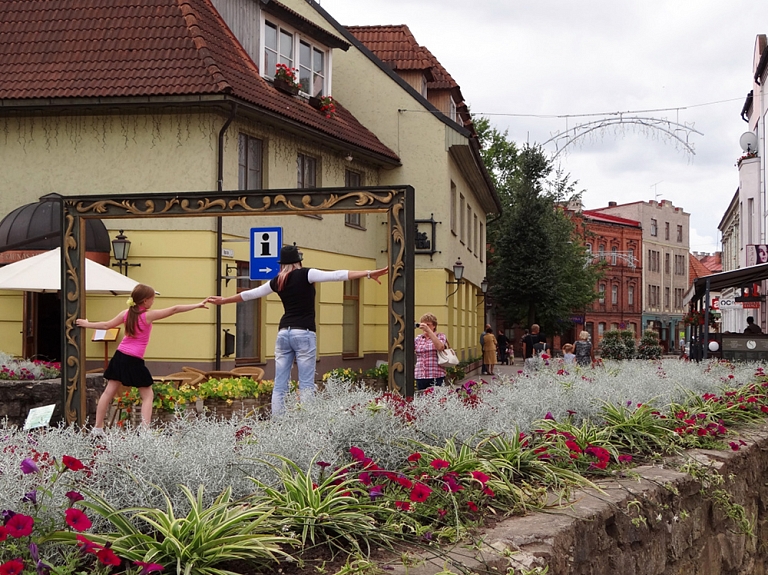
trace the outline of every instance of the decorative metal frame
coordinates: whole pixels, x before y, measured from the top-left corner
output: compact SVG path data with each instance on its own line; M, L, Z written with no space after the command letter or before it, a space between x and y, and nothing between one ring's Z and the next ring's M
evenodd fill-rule
M315 215L339 213L387 213L388 241L388 330L389 390L410 397L414 395L414 340L410 329L414 323L414 251L416 227L414 217L414 189L410 186L381 187L300 189L173 193L151 193L116 196L91 195L75 196L48 195L44 199L60 201L62 218L61 282L62 288L62 390L66 423L84 424L86 411L85 338L75 322L82 314L85 298L85 225L88 218L104 219L281 215Z

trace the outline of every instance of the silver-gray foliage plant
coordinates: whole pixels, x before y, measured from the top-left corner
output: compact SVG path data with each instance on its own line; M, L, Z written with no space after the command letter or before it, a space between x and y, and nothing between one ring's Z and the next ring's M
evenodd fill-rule
M749 383L754 376L757 364L691 363L674 360L654 361L607 362L600 368L582 368L551 359L550 364L532 372L522 372L513 377L500 377L493 384L473 386L483 398L478 407L467 405L453 389L441 388L415 398L407 408L410 417L398 415L394 402L381 400L381 394L331 379L311 403L292 403L283 417L266 422L251 418L178 420L165 427L139 432L132 430L109 430L105 438L95 439L75 428L60 427L27 432L4 424L0 430L0 509L18 509L23 496L42 482L39 474L22 474L19 463L35 450L60 460L63 455L77 457L90 468L90 475L65 474L55 488L54 499L60 502L76 477L83 479L83 487L99 494L117 508L136 506L163 507L162 491L168 492L179 514L188 511L188 503L178 486L184 484L194 492L203 484L210 500L230 486L235 499L252 493L251 475L268 484L277 484L277 475L267 463L278 463L271 455L282 455L306 469L319 460L339 466L349 462L348 448L358 446L383 469L400 466L414 449L413 441L441 446L449 438L468 443L485 434L514 434L528 431L548 413L561 420L573 412L577 423L585 418L599 421L599 409L603 402L626 405L651 404L662 410L672 402L683 402L688 391L699 395ZM41 513L60 514L60 510L52 509Z

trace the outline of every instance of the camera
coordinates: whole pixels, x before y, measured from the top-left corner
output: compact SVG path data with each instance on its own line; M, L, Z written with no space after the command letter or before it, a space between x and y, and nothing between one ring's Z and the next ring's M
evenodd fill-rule
M421 324L417 322L416 324L415 322L415 328L418 329L420 328Z

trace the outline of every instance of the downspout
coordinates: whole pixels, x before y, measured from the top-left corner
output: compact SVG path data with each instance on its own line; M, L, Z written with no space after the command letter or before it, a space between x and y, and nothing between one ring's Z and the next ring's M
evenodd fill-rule
M223 148L225 135L228 128L236 116L237 108L237 103L233 101L229 116L219 132L218 141L217 178L217 192L223 192L224 150ZM222 268L223 220L221 216L217 216L216 221L216 244L217 248L216 259L216 296L222 295ZM216 323L215 332L216 336L215 351L215 370L221 370L221 335L222 331L221 310L221 306L216 306Z

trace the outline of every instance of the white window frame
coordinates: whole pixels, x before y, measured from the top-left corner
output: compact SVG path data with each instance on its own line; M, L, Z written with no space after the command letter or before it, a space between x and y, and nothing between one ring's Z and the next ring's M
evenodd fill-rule
M269 79L274 79L275 70L267 70L265 55L266 48L265 39L267 23L277 27L278 39L278 45L281 30L293 36L291 63L290 67L296 69L298 81L300 77L300 46L302 41L310 46L310 54L314 48L325 54L325 67L323 95L330 95L332 91L332 50L328 47L307 36L303 35L294 28L271 16L262 16L260 26L259 60L258 65L262 77ZM315 95L301 89L300 93L309 96ZM279 53L277 61L279 62Z

